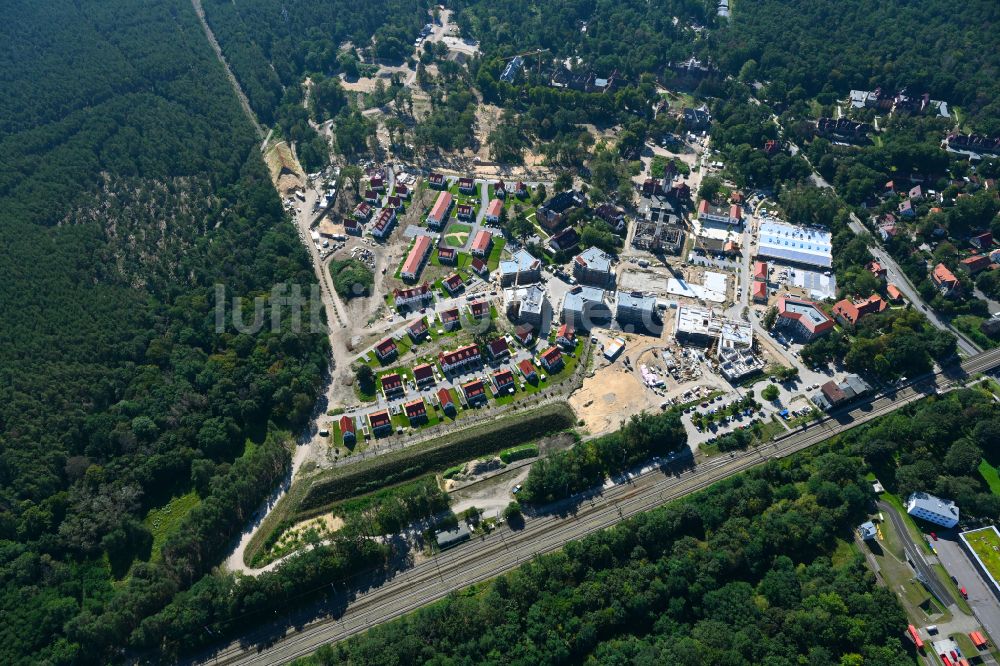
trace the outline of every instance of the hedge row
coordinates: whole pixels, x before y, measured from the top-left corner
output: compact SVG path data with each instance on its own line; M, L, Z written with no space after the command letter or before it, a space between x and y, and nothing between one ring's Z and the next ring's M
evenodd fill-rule
M461 430L415 445L396 453L379 456L351 465L336 469L317 478L307 491L299 508L300 514L312 514L331 503L404 481L428 472L445 469L453 465L539 438L569 428L575 424L576 416L567 403L559 402L499 418L484 424Z

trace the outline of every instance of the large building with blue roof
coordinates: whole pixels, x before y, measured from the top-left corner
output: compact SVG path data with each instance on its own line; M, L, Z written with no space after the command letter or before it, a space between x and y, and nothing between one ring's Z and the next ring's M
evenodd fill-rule
M814 228L793 225L776 221L766 221L761 223L759 231L758 256L786 263L821 269L829 269L832 265L832 238L830 232Z

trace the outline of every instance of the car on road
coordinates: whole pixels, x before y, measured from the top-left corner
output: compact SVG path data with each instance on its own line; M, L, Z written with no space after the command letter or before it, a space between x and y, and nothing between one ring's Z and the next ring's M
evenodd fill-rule
M521 491L522 487L522 484L518 484L514 486L512 490L512 494L517 494Z
M930 532L930 535L933 540L937 542L938 538L935 532Z

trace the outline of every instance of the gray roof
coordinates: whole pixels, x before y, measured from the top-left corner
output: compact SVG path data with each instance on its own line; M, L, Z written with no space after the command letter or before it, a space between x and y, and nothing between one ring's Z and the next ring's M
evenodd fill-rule
M933 514L954 518L957 522L959 518L959 510L957 506L953 501L940 498L925 492L915 492L908 497L907 502L907 511L909 512L915 509L923 509Z
M586 286L582 286L578 289L575 289L567 293L563 302L563 310L568 310L576 312L583 312L588 303L603 303L605 294L604 290L594 287Z
M539 285L536 284L524 290L524 294L521 297L521 304L520 311L522 314L527 313L535 313L540 314L543 309L546 294L544 289Z
M654 311L656 306L656 299L652 296L639 293L618 292L618 308L626 307L639 310Z
M514 254L511 260L500 261L499 268L501 275L512 275L521 272L525 272L537 268L540 263L539 260L524 249L519 249Z
M445 548L456 544L471 538L471 533L465 522L459 522L457 527L447 530L439 531L436 536L436 540L440 547Z
M832 267L832 238L830 232L818 229L793 225L781 222L763 222L760 226L760 233L758 254L762 256L802 264L827 268Z
M611 257L602 250L596 247L591 247L579 254L577 258L585 262L588 269L597 272L609 273L611 269Z

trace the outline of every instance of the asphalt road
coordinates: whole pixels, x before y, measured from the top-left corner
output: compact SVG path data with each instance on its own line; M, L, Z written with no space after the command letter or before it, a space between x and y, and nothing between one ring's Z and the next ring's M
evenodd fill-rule
M285 663L310 653L325 643L339 641L438 600L453 591L484 581L510 570L537 555L559 549L568 541L577 539L678 498L703 489L720 480L759 465L768 459L788 456L864 422L886 414L925 396L930 390L947 388L953 382L940 372L932 377L832 416L821 423L791 433L769 445L728 457L720 457L687 469L655 468L591 497L573 498L548 509L548 513L529 519L522 530L512 531L505 527L484 538L472 540L402 571L381 585L341 601L342 610L318 618L287 631L279 623L248 634L238 641L189 663L211 664L264 664ZM961 367L968 374L991 370L1000 364L1000 349L967 358Z
M958 585L966 587L968 595L968 602L977 619L995 640L1000 640L1000 602L987 586L972 561L959 543L957 534L950 531L939 534L939 539L934 544L940 561L947 571L959 581Z
M883 513L888 516L896 532L902 541L907 559L916 570L920 578L930 590L942 603L946 607L952 606L955 602L950 590L941 582L932 568L926 561L923 555L922 546L915 543L906 526L905 522L893 506L883 501L878 501L878 507Z

